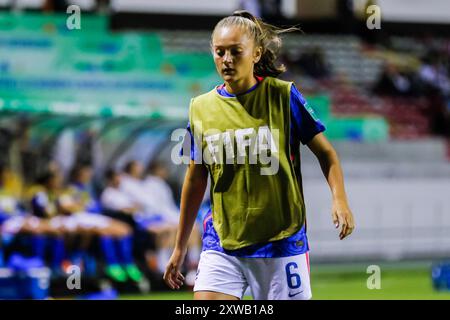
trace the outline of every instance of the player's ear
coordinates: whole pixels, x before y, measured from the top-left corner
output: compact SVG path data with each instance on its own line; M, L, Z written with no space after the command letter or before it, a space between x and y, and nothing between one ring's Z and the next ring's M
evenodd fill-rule
M254 57L253 60L254 64L258 63L260 60L262 55L263 49L261 46L256 46L254 50L253 57Z

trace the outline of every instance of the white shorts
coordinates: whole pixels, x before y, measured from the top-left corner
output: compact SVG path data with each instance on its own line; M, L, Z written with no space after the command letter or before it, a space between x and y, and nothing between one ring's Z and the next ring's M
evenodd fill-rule
M63 228L69 231L73 231L80 227L85 229L98 228L100 229L108 227L112 221L111 218L99 214L95 214L80 212L67 216L57 216L51 219L51 223L52 227L57 228Z
M50 219L50 224L52 228L59 229L64 229L68 231L74 231L77 227L76 221L70 216L64 216L60 215L54 217Z
M211 291L231 295L241 299L248 286L250 287L254 300L309 300L312 296L310 284L309 263L308 253L298 255L289 257L275 258L243 258L231 256L217 251L209 250L202 251L197 271L197 277L195 282L194 291Z
M32 216L12 216L6 220L3 224L0 229L0 231L9 234L15 234L19 233L26 224L28 224L28 227L33 229L37 229L40 225L40 219L36 217Z
M89 229L92 228L97 228L101 229L105 228L109 226L113 220L110 218L106 216L104 216L100 214L95 214L83 212L81 212L73 215L73 217L78 225L83 228Z

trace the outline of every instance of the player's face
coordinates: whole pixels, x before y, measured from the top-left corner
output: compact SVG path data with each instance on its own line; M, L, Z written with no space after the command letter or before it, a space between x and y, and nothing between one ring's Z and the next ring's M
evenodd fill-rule
M57 173L56 173L49 179L48 184L48 186L50 190L57 190L61 188L62 186L63 179L61 175Z
M142 165L138 162L134 162L130 172L131 176L132 176L139 179L141 178L143 172L143 168Z
M112 178L111 182L113 186L113 187L118 188L120 185L120 176L119 174L115 174Z
M249 77L253 77L254 64L259 61L261 54L261 48L255 46L255 42L242 28L230 26L232 27L223 27L219 29L214 33L212 41L212 51L217 71L226 82L230 83L245 79Z
M89 183L92 177L92 170L88 167L84 167L80 172L79 178L79 182L84 183Z
M169 173L166 167L161 165L160 166L159 165L155 171L155 174L159 177L165 180L167 180L169 175Z

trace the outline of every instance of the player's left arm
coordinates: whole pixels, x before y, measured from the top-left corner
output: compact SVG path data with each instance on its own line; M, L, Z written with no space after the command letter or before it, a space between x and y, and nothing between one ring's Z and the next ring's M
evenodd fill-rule
M333 222L338 229L341 225L341 230L339 236L341 240L352 233L355 227L353 215L349 207L344 185L343 173L337 153L331 144L324 135L323 133L319 133L312 138L307 144L307 145L317 158L320 164L323 173L331 189L333 202L332 213Z

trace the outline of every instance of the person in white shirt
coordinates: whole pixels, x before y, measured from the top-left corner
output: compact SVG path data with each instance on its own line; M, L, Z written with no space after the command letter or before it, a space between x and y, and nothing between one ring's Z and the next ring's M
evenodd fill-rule
M137 181L130 177L125 177L116 171L112 170L107 170L106 175L107 185L101 195L101 204L104 209L119 212L123 214L130 215L136 223L139 228L146 231L155 236L156 256L153 252L148 255L148 261L154 271L163 272L172 250L177 227L176 222L172 223L167 223L162 216L155 213L150 213L146 212L146 204L139 201L143 194L142 182L138 189ZM131 191L139 192L141 196L135 196ZM126 178L128 183L125 187L123 185Z
M173 196L173 193L171 188L167 182L168 176L168 172L167 168L158 162L154 162L149 165L147 172L149 173L145 177L143 181L143 186L146 195L147 195L152 199L154 203L158 203L158 212L165 216L165 218L171 221L175 219L178 224L179 214L179 207L177 206Z
M152 196L151 194L147 194L144 190L142 177L143 173L143 167L141 163L137 161L132 160L126 164L120 176L120 184L119 189L123 192L137 205L141 208L141 211L145 212L146 215L160 214L159 205L159 201Z
M158 203L158 208L161 215L168 221L179 221L179 208L174 199L172 190L167 181L169 177L169 172L167 167L160 162L156 161L150 163L147 169L147 174L143 182L144 193L153 199L154 203ZM194 227L188 243L188 250L186 260L188 271L186 278L187 285L191 281L190 276L195 278L196 270L200 256L202 245L200 226L196 225Z

